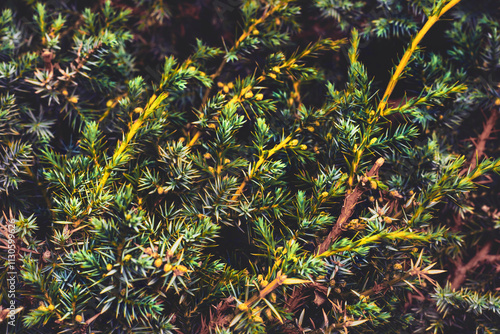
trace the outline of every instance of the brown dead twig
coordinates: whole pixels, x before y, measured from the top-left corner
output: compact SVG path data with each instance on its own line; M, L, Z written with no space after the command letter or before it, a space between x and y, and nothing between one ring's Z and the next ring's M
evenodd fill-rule
M450 275L449 279L453 289L458 289L467 280L467 274L478 267L483 263L487 263L491 264L500 263L500 255L495 255L489 254L492 244L491 240L483 246L465 265L460 258L454 261L455 269ZM498 108L493 108L489 117L483 125L483 130L476 140L471 139L477 148L471 158L468 166L460 172L460 176L464 174L469 170L474 169L477 165L478 160L485 155L486 144L488 140L492 139L491 135L495 130L495 126L499 116L499 112ZM459 229L459 227L463 225L462 218L458 215L455 216L455 230ZM496 270L500 271L500 265Z
M485 153L486 142L492 138L490 137L493 132L497 121L499 117L499 113L498 108L493 108L490 116L483 125L483 129L482 133L478 136L477 141L475 139L471 139L471 140L477 148L471 158L469 166L465 169L460 172L460 175L462 175L470 169L474 169L477 165L478 159L482 157Z
M475 269L484 263L493 264L491 265L497 264L496 271L500 271L500 254L494 255L489 253L492 246L492 242L490 241L485 244L467 263L463 263L461 258L454 261L455 266L454 270L450 276L451 286L455 290L460 288L467 278L467 274Z
M325 240L316 248L316 254L321 254L328 250L335 240L340 236L342 232L343 226L348 220L354 212L355 207L359 199L366 189L366 186L370 178L377 175L380 169L384 162L384 158L379 158L375 163L367 174L361 180L356 186L353 191L346 196L341 212L341 214L334 226L332 228Z
M202 316L201 321L200 320L201 325L199 329L199 334L209 334L213 332L216 328L220 328L227 327L231 319L231 315L227 313L230 312L234 309L234 304L235 298L231 296L224 299L216 305L212 305L209 311L209 320Z

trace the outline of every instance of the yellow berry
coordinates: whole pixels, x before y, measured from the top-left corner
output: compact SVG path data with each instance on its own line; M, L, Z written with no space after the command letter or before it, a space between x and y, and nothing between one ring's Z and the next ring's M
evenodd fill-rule
M224 87L224 83L220 82L219 83L218 81L217 86L220 88Z
M277 73L280 73L280 68L278 66L274 66L272 70Z
M160 194L160 195L164 193L164 187L163 189L160 185L157 190L158 194Z
M374 202L375 200L374 196L370 196L369 199L370 202Z
M378 185L376 181L374 180L370 180L370 188L374 190L377 189Z
M392 224L392 219L389 217L385 216L384 218L384 222L387 224Z
M377 140L377 137L375 137L371 139L369 145L373 145Z
M78 97L74 96L71 97L67 100L71 103L77 103L78 101Z
M325 191L326 192L322 192L321 196L323 197L327 197L329 193Z
M208 127L214 129L216 128L216 125L214 123L210 123L209 125L208 123Z
M106 104L106 105L108 108L112 107L113 103L113 100L108 100Z
M50 311L53 311L55 309L54 305L50 304L48 307L49 312Z
M160 268L162 266L163 262L161 258L157 258L154 262L155 267Z
M168 263L166 264L165 264L163 269L164 269L165 272L170 272L172 269L172 265Z
M402 265L399 263L395 263L393 266L394 269L397 270L402 270Z
M182 265L178 265L173 268L175 277L176 276L182 276L188 271L187 267L186 267Z
M187 69L190 71L196 71L196 67L192 66L191 66Z
M224 161L225 164L228 164L232 161L230 159L226 158Z
M290 145L293 146L299 145L298 144L299 141L296 139L292 139L294 140L290 141Z
M293 98L289 98L288 100L288 104L291 105L293 105L294 101L294 99Z
M498 106L500 106L500 98L497 98L495 101L495 105Z
M183 143L185 140L185 138L184 137L180 137L179 139L179 143Z
M233 89L234 87L234 86L233 82L229 82L227 85L227 86L229 89Z
M261 101L263 98L264 97L263 94L259 94L261 93L255 95L256 100Z
M128 261L131 260L132 256L133 255L128 254L126 255L125 255L123 259L124 261Z
M309 132L314 132L315 128L311 126L308 126L307 129Z
M253 97L253 93L251 91L247 91L249 92L245 93L245 98L248 99Z
M303 144L300 146L301 151L302 150L307 150L307 145Z
M241 303L243 304L238 305L238 309L243 312L248 311L249 308L248 307L245 303Z
M273 79L276 79L277 77L275 73L270 73L269 76L270 77Z
M229 87L226 85L224 85L223 88L224 93L228 93L229 91Z
M263 321L262 317L259 316L255 316L254 319L255 322L259 322L262 323Z
M264 288L270 283L266 280L262 280L260 283L261 288Z
M143 112L143 108L139 107L136 107L134 110L135 113L142 113Z
M113 267L113 265L111 264L107 264L106 267L107 271L111 271Z
M256 29L255 28L252 32L253 35L258 35L260 32Z
M199 71L199 75L202 76L206 76L206 73L202 71Z
M78 322L82 322L83 318L81 315L76 315L75 317L75 321Z
M208 153L206 153L202 156L206 159L208 159L212 158L211 154L207 152Z
M131 214L126 214L125 218L126 220L130 220L132 218Z
M68 95L68 92L65 88L62 92L63 95L66 96Z

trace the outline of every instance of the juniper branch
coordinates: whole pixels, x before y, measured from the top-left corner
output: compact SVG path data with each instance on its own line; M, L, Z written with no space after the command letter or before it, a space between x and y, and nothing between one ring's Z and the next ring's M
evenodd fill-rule
M355 187L354 190L345 197L343 206L340 215L335 224L329 233L326 238L316 249L315 253L319 255L327 251L336 239L341 235L343 226L353 214L356 205L359 199L365 190L366 183L370 180L367 179L376 175L377 175L384 162L384 158L379 158L375 163L370 170Z

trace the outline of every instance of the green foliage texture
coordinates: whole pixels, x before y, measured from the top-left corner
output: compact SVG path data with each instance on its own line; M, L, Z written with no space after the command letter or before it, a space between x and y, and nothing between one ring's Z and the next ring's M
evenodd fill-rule
M1 1L0 20L0 326L11 333L500 333L500 264L499 149L494 140L500 102L500 6L497 0L313 0L251 0L183 1L165 0L47 1ZM9 279L15 271L15 294Z

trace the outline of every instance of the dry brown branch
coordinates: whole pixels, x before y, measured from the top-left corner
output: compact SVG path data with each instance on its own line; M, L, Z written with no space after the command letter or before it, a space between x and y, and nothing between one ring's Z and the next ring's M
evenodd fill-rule
M484 263L494 264L496 263L500 263L500 255L495 255L489 254L490 250L491 250L492 242L490 241L483 246L465 265L460 258L454 262L455 268L449 279L451 282L451 287L456 290L460 288L467 278L467 274L475 269Z
M482 133L478 136L477 140L472 140L476 147L476 149L472 157L471 157L469 166L465 169L461 171L461 175L465 174L469 169L474 169L477 165L478 160L485 154L485 150L486 142L492 138L490 137L494 130L495 125L497 120L498 120L499 114L498 108L493 108L489 117L484 124Z
M212 333L215 329L228 326L231 318L231 315L227 313L234 308L234 297L230 296L230 297L224 299L216 305L211 305L209 312L209 319L207 319L203 316L201 317L200 324L200 328L198 329L198 333L203 334L208 334Z
M339 237L342 232L343 226L353 214L355 207L359 199L364 192L366 188L366 183L369 182L369 178L377 175L380 169L384 162L384 158L379 158L375 163L367 174L362 179L356 186L353 191L346 196L341 212L340 216L335 224L324 241L316 248L316 254L320 254L328 250L334 241Z

